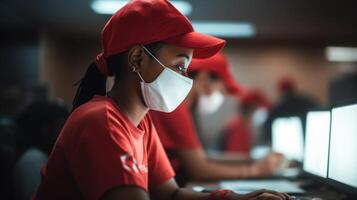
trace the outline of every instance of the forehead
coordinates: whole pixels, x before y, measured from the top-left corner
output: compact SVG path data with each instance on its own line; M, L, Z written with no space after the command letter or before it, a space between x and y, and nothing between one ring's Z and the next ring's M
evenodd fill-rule
M188 48L180 47L168 44L165 44L159 51L161 56L179 57L185 58L190 61L192 58L193 53L193 49L192 48Z

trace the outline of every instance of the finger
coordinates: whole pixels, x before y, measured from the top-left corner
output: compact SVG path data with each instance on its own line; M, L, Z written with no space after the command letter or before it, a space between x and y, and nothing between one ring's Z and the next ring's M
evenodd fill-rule
M280 194L284 195L285 198L284 199L288 200L292 200L293 198L289 195L286 193L282 193Z
M274 193L279 194L283 197L284 200L288 200L292 199L287 193L277 192Z
M281 198L273 194L269 193L264 193L262 194L257 197L256 196L256 200L282 200Z
M284 200L287 199L289 199L288 195L285 195L285 194L270 190L265 190L265 193L268 193L273 194Z
M264 193L262 194L267 194L267 199L274 199L281 200L285 200L284 195L283 197L280 193L274 192L272 193Z
M262 190L258 190L247 194L245 196L249 198L257 197L258 196L265 192L265 190L261 189Z

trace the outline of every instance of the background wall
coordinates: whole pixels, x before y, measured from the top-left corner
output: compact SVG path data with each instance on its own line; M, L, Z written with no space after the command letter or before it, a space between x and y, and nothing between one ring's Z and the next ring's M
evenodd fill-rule
M276 87L278 80L284 76L289 76L296 80L297 87L299 92L311 96L322 105L328 105L328 85L330 81L341 73L340 66L336 63L329 62L325 59L324 50L324 46L312 45L286 45L256 44L240 44L227 42L228 44L224 51L229 61L234 76L239 83L244 87L261 89L267 95L271 101L275 102L279 97ZM52 99L62 98L66 104L70 108L76 89L73 84L82 77L89 64L100 50L100 42L92 38L83 39L73 38L64 38L48 33L42 35L40 45L40 78L41 82L47 85ZM227 98L225 103L221 109L213 115L207 116L203 116L199 121L199 126L204 134L205 142L208 146L212 146L223 126L235 112L236 103L233 99Z
M263 90L270 99L275 100L277 99L278 95L276 88L277 81L282 77L289 76L295 80L299 91L312 96L321 103L326 105L328 102L327 98L328 92L328 82L333 78L338 75L339 72L337 63L328 62L325 57L324 52L324 47L320 46L294 46L258 45L236 45L227 47L225 51L231 64L235 77L243 86L259 88Z
M46 33L41 36L40 45L40 82L47 85L49 90L49 95L51 99L55 99L59 98L64 100L65 104L70 108L76 89L73 85L76 82L83 76L88 66L94 59L100 48L100 42L95 39L81 38L83 39L73 38L66 38Z

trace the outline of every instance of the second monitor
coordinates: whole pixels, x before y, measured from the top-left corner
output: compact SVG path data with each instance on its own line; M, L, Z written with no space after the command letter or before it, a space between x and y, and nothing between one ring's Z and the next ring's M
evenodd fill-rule
M306 120L305 145L304 159L303 168L305 172L324 178L327 178L328 162L328 157L330 125L330 111L326 110L320 110L318 111L312 111L308 112Z

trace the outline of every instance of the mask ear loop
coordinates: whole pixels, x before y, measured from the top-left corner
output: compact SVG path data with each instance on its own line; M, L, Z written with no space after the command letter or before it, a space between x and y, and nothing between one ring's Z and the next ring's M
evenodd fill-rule
M145 82L143 78L140 74L139 72L135 71L143 83L144 82Z
M161 63L145 46L142 46L145 51L153 58L155 59L153 60L156 60L165 70L166 66Z
M138 75L142 82L145 82L143 78L140 74L136 69L135 67L132 67L132 70L130 71L134 72Z
M150 52L146 47L142 45L142 48L155 60L165 69L166 68L165 65L164 65ZM145 82L143 78L140 74L141 73L137 72L135 68L133 68L133 72L136 72L139 77L141 80L141 81Z

